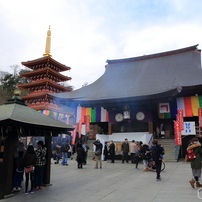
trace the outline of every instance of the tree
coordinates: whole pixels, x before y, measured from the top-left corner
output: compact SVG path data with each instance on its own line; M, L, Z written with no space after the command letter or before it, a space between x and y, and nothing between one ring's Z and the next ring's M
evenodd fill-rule
M19 76L15 76L11 74L7 74L2 80L3 88L3 90L7 91L9 93L14 93L12 92L16 89L16 85L19 84L20 78Z
M2 81L7 74L9 74L9 73L4 71L0 71L0 85L2 85Z
M20 78L20 83L25 84L30 83L30 80L25 77L19 76ZM26 68L22 69L21 69L19 73L19 74L24 73L32 72L30 69Z
M64 87L69 88L73 90L74 87L70 85L69 84L67 81L65 82L59 82L60 85Z
M88 82L86 82L81 86L83 87L88 86Z
M18 65L13 65L9 67L12 69L13 69L13 75L14 77L18 77L19 72L20 70L20 66Z

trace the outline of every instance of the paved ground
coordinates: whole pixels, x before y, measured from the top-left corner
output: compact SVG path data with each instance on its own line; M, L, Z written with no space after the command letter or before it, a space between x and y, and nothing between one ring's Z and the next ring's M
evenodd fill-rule
M4 202L27 202L25 201L34 202L40 202L44 201L53 202L65 201L70 202L132 202L136 201L141 202L193 202L202 201L202 200L197 197L197 189L192 189L188 181L191 177L191 171L189 163L183 162L166 162L166 169L162 173L162 181L155 181L155 172L142 172L143 164L139 165L140 170L136 170L132 164L121 164L121 161L116 161L115 164L107 163L103 162L103 169L93 169L95 162L91 160L88 160L88 164L82 169L78 169L75 160L69 160L69 166L65 166L52 164L52 173L51 182L53 185L37 191L33 194L23 195L21 191L11 198L0 200Z

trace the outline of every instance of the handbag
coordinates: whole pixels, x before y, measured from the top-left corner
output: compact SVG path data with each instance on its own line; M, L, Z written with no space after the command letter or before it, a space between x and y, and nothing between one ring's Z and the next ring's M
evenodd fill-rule
M34 170L34 167L32 166L27 166L29 167L25 167L25 172L28 173Z
M99 149L95 151L95 155L100 155L101 154L101 150Z

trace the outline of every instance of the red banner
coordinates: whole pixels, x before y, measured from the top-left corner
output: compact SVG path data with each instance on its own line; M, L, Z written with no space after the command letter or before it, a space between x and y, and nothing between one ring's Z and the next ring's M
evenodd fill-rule
M180 122L180 130L184 130L184 124L183 113L183 109L178 109L178 112L176 120Z
M82 124L81 120L80 120L77 126L78 131L79 135L79 138L81 138L81 136Z
M181 138L182 134L181 136L180 122L179 121L175 121L174 123L175 137L175 144L178 145L182 145L182 136Z
M75 144L76 134L76 127L78 126L74 125L72 126L75 128L72 132L71 134L72 140L71 144L74 145Z
M90 115L85 115L84 118L84 122L86 126L86 133L90 131Z
M202 127L202 108L198 108L198 115L199 127Z

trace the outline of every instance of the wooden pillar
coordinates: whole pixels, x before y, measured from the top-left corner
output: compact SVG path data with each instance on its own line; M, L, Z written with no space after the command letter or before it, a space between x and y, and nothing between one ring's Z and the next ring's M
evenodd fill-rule
M48 130L45 136L45 145L47 149L46 158L46 164L44 170L44 179L43 184L46 186L52 185L50 183L51 164L51 151L52 153L51 148L52 134L51 130L49 133Z
M3 159L1 163L0 161L0 199L3 199L5 195L7 195L11 194L12 188L13 169L14 153L15 134L5 134L9 136L6 139L2 140L1 139L1 144L3 147L2 153Z
M148 122L148 128L149 134L153 134L154 130L153 132L153 122Z
M112 124L108 123L108 135L111 135L112 133Z

